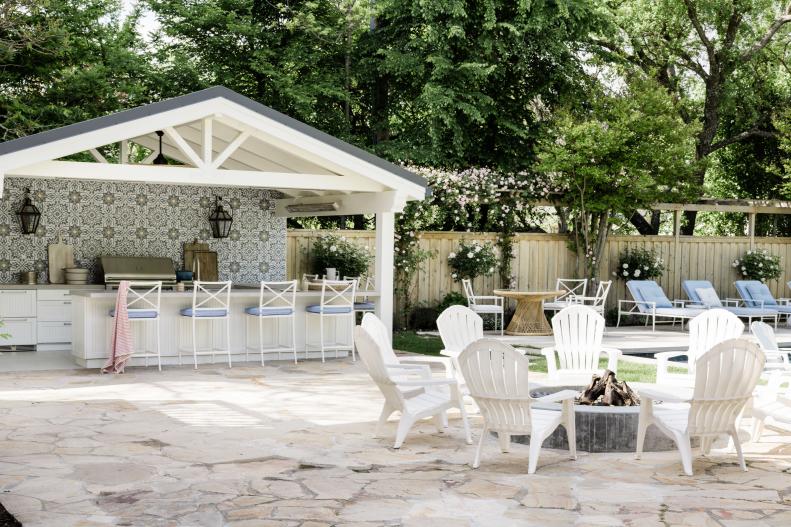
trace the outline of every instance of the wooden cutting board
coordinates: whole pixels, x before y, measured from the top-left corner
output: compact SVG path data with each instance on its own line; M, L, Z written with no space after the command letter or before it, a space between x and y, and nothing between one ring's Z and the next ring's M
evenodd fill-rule
M201 281L216 281L219 279L218 270L218 260L216 251L210 251L208 243L201 243L194 239L193 243L184 243L184 270L196 272L200 265L200 278L196 273L193 277L196 281L199 277Z
M75 266L74 257L74 250L73 246L63 243L61 238L59 237L58 243L48 245L48 270L49 282L55 284L60 284L65 283L65 277L64 268L71 268Z

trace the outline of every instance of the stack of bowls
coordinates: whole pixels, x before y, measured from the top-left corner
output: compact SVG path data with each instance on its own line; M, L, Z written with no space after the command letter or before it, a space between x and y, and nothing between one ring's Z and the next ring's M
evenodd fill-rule
M88 278L89 270L82 268L65 268L64 271L67 284L79 285L88 283Z

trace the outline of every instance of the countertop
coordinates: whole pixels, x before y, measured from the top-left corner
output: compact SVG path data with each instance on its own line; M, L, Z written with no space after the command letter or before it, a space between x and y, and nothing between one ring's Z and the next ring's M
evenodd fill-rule
M38 284L0 283L0 290L29 290L49 289L70 290L68 291L104 290L105 286L102 284Z
M105 290L102 285L102 290L76 290L72 292L72 296L78 296L90 298L115 298L117 291L113 290L111 291ZM231 297L238 298L259 298L260 291L256 288L243 287L239 288L235 287L231 289ZM191 290L183 291L165 290L164 288L161 293L162 298L191 298L193 294ZM311 290L309 291L296 291L296 298L318 298L322 295L320 290ZM357 291L356 297L368 297L375 298L380 296L379 292L375 291ZM265 296L269 297L274 296L270 294Z

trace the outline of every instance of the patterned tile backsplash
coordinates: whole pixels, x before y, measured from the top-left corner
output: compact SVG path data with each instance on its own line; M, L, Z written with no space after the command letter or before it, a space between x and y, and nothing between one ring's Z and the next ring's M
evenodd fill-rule
M6 178L0 209L0 282L19 282L19 272L37 270L39 283L47 283L48 245L56 242L61 231L65 243L73 245L78 266L91 268L91 282L102 282L97 258L104 255L170 257L178 270L183 266L183 243L197 240L209 243L211 250L217 251L220 279L247 282L284 279L286 271L286 219L273 216L273 199L278 197L276 192L261 189L182 186L118 182L81 181L57 179ZM217 194L223 198L226 210L232 206L233 228L227 239L212 239L208 220ZM33 202L43 214L36 235L22 235L17 215L26 187L30 189Z

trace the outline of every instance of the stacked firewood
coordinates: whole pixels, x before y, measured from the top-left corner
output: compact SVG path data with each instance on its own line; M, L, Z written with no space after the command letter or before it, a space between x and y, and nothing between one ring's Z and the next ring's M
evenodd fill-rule
M640 404L639 396L630 388L626 382L617 380L615 373L609 370L605 370L602 375L594 374L591 382L582 392L577 402L584 405L613 406L636 406Z

